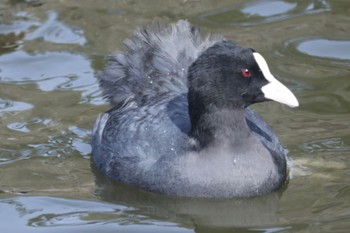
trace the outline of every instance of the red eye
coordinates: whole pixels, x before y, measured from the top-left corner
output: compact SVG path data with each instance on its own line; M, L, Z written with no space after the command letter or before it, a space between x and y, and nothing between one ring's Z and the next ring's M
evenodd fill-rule
M251 77L252 74L250 70L248 69L244 69L243 72L243 76L247 78L250 77Z

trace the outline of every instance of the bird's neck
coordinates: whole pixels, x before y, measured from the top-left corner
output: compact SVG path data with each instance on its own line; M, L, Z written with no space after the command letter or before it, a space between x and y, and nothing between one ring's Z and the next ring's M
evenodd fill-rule
M212 106L205 112L196 117L191 117L192 128L191 129L191 137L195 139L197 149L203 149L210 146L219 146L240 147L245 144L246 140L250 139L252 134L246 122L245 117L244 108L230 108L232 109L222 108L222 109Z

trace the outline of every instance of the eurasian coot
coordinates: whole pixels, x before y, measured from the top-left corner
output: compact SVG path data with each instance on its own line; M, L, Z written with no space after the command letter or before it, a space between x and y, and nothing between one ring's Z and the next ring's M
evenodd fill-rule
M167 25L159 24L137 29L131 38L125 42L125 52L119 52L109 57L107 69L99 74L101 88L113 107L108 111L100 115L94 126L92 144L93 160L97 168L107 177L150 191L176 196L205 197L221 198L257 196L277 190L283 186L287 178L286 151L271 128L249 105L254 103L272 100L294 107L298 106L298 101L291 91L273 77L264 58L253 49L241 47L234 43L219 36L210 36L202 38L197 28L192 26L186 21L180 21L175 24Z

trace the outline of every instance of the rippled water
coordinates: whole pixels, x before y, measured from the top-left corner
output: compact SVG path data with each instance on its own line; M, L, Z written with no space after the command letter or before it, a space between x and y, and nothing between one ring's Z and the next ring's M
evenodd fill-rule
M37 0L1 0L0 6L0 232L279 232L348 232L350 228L350 187L349 183L350 165L350 28L349 1L302 0L216 1L147 1ZM300 102L299 109L290 109L275 103L260 104L255 107L275 129L290 152L292 177L286 189L263 197L239 200L209 200L182 198L171 198L149 193L117 183L111 183L98 175L90 165L90 139L92 126L98 114L110 108L101 96L94 73L103 69L105 56L121 48L122 41L127 38L135 27L154 21L171 22L184 18L200 26L203 32L220 33L242 45L251 47L262 53L267 60L273 73L293 90Z

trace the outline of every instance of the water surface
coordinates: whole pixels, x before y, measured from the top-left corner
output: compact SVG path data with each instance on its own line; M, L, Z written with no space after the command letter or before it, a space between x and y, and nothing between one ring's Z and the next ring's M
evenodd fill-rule
M350 165L350 68L349 45L350 5L349 1L301 0L215 1L211 0L197 1L146 1L38 0L2 0L0 4L0 225L0 232L214 232L347 232L350 227L350 187L349 183ZM173 22L179 19L186 19L201 27L202 33L218 33L242 45L251 47L263 54L275 76L293 90L300 102L300 108L293 109L274 103L266 103L254 106L274 128L290 152L292 177L286 189L263 197L249 199L211 200L166 197L150 193L117 183L112 183L99 176L90 163L90 145L91 129L98 114L110 108L101 96L95 74L105 67L105 56L123 48L122 41L130 35L135 27L156 21Z

